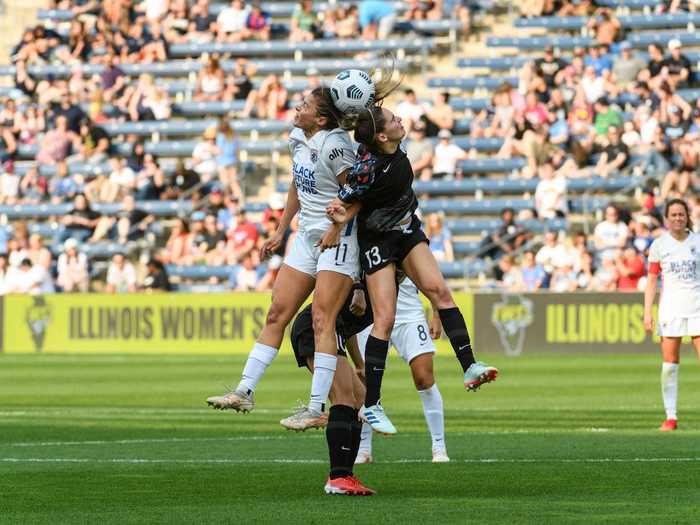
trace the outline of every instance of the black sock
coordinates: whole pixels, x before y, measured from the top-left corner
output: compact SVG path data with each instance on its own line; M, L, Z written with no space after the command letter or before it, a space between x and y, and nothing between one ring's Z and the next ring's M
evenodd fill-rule
M353 419L351 425L352 441L351 454L351 458L353 465L357 456L359 449L361 441L361 435L362 431L363 423L358 416L359 410L355 409L353 412Z
M381 386L388 350L389 341L382 340L369 335L366 343L365 354L365 370L366 388L365 407L369 407L377 404L380 398Z
M334 405L330 408L326 431L326 437L329 451L330 463L330 479L334 479L352 475L352 471L355 457L352 455L353 447L353 437L352 426L353 418L356 418L356 410L351 407L344 405Z
M467 370L471 364L475 362L471 346L469 334L463 317L460 310L456 307L437 310L445 332L462 367L463 371Z

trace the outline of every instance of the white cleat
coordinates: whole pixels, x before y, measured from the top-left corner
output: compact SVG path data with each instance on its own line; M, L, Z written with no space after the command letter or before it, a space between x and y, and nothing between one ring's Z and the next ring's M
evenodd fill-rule
M450 458L449 458L445 449L434 449L432 452L432 463L445 463L450 462Z
M359 450L356 458L354 462L354 464L371 464L373 461L373 459L370 451L366 450Z
M289 430L302 431L313 428L324 428L327 423L327 416L322 412L310 408L300 402L292 415L281 420L280 424Z
M254 401L252 393L249 395L241 391L231 391L221 396L214 396L207 398L207 404L212 407L221 410L226 410L230 409L239 412L247 413L253 410L254 406Z
M379 402L371 407L361 407L359 412L360 418L371 426L373 430L386 436L398 433L395 427L386 415L383 408Z

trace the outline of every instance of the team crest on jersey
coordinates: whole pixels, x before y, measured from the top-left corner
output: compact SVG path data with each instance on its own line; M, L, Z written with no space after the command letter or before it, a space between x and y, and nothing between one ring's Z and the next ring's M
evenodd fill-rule
M691 246L689 249L691 254L694 256L697 254L697 248L695 246Z
M319 154L318 150L312 149L311 150L310 156L312 163L316 163L318 159L319 155Z

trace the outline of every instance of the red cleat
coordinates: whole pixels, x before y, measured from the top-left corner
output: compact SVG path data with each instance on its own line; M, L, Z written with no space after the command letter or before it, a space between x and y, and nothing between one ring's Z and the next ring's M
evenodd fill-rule
M359 480L353 476L340 477L342 478L328 479L328 480L324 488L326 494L346 495L355 496L367 496L372 495L376 492L364 486Z
M666 419L663 423L659 428L659 430L663 432L674 431L677 429L677 420L675 419Z

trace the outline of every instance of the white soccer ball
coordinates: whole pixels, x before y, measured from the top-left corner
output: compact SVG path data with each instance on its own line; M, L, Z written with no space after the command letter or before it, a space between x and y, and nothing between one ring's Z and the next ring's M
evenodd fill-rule
M375 93L375 85L371 78L366 72L355 69L349 69L341 72L335 77L330 86L331 97L336 108L344 113L350 111L359 111L369 107L374 103Z

